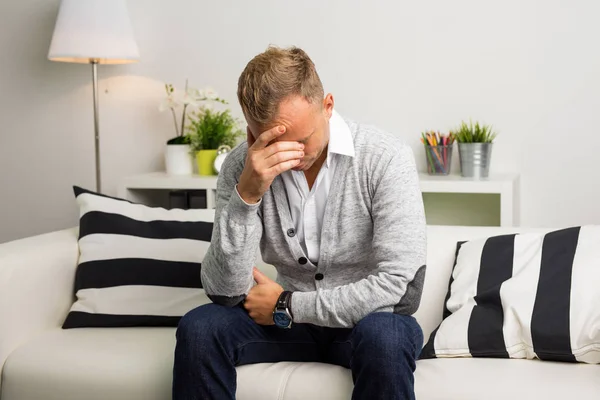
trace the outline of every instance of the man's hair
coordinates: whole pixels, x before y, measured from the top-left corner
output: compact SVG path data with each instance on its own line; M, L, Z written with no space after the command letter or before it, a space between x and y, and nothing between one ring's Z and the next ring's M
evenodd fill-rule
M296 47L282 49L271 45L266 51L254 57L247 65L238 80L238 99L245 117L261 125L266 125L276 118L280 103L289 96L296 95L301 95L310 103L321 104L324 97L324 90L314 64L305 51Z

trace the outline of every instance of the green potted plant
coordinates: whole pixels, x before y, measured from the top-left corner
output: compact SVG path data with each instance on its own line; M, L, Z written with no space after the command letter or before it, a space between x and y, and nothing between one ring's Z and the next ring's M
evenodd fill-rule
M202 103L214 101L223 103L224 101L218 98L217 94L213 89L209 88L202 90L188 87L188 81L186 80L185 88L182 92L176 91L172 84L165 84L165 88L166 96L160 104L158 109L162 112L170 109L173 119L175 135L166 141L165 162L166 171L168 174L183 175L189 175L193 173L192 151L190 145L190 137L184 133L186 128L186 123L190 112L206 105ZM182 110L178 121L178 109Z
M230 149L236 146L238 138L243 137L243 132L240 128L240 122L232 116L230 110L217 111L212 109L212 107L203 107L190 115L190 122L188 128L191 149L196 155L196 160L198 167L198 173L201 175L215 175L216 171L214 167L214 164L219 148L224 146Z
M479 122L472 123L472 121L468 124L463 121L459 127L451 132L456 138L458 144L461 173L462 177L483 178L489 177L489 170L491 159L493 142L497 135L493 130L491 125L480 124Z

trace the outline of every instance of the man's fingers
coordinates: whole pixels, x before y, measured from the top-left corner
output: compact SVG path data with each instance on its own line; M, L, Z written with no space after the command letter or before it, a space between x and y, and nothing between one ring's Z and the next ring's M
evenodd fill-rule
M300 164L300 159L293 159L291 160L285 161L275 165L274 166L270 168L271 173L276 176L281 174L286 171L290 170Z
M253 148L258 149L262 149L266 147L271 141L280 136L285 132L285 126L276 126L264 132L258 137L253 145Z
M291 160L298 160L305 156L303 151L283 151L275 154L265 160L267 169L279 164Z
M265 275L259 270L255 267L254 266L253 272L254 280L259 284L272 282L272 280Z
M266 159L280 152L287 151L300 151L304 150L304 145L298 142L292 141L279 141L268 146L264 149L263 154Z

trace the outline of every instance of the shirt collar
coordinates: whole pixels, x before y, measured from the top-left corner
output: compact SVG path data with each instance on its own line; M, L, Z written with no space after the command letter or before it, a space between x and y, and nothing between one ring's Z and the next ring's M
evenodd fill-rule
M340 114L333 110L333 112L329 122L330 130L330 136L328 146L327 167L329 167L331 158L331 154L338 154L353 157L355 156L355 152L353 138L349 127Z

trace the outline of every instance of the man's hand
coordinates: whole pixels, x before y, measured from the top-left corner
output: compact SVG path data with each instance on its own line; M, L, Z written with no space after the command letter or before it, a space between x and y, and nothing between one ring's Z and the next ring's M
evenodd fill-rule
M249 292L245 300L244 305L245 309L249 312L250 317L257 323L261 325L273 325L273 311L279 297L284 290L279 284L269 278L257 269L255 267L253 270L254 279L257 283Z
M243 200L251 204L258 202L269 188L276 176L297 166L304 155L304 145L298 142L286 141L277 142L270 144L273 140L282 135L285 131L285 126L277 126L264 132L255 140L251 131L247 128L247 138L249 146L245 166L240 177L238 187L238 191Z

